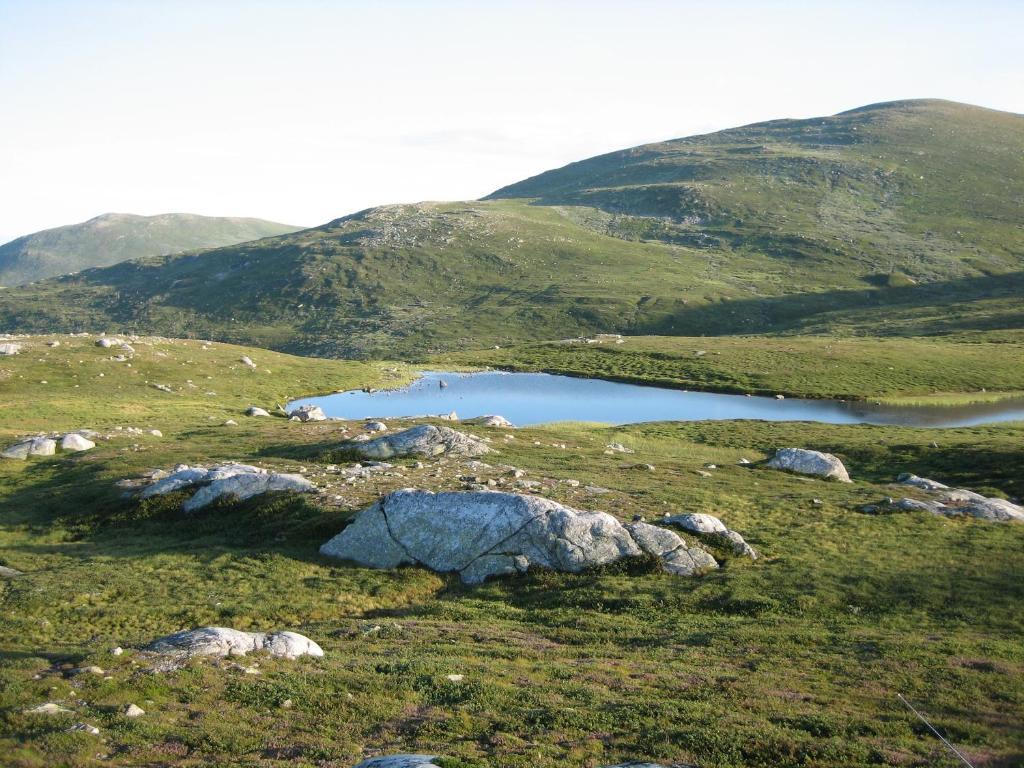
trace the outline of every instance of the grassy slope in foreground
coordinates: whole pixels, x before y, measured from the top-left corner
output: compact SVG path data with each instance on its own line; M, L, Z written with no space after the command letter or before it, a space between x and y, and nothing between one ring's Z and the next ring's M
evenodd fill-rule
M458 488L461 463L399 461L393 474L349 485L331 470L342 424L244 418L239 412L251 402L269 407L287 394L381 382L381 367L290 358L256 350L167 341L140 344L131 369L85 339L64 339L57 350L29 338L25 354L3 360L1 433L6 439L27 428L132 425L163 428L166 437L117 437L86 454L0 463L0 561L27 574L0 586L0 751L5 765L348 765L373 752L419 751L455 755L470 765L551 768L649 758L723 767L927 765L942 759L941 747L893 699L900 690L980 766L1008 768L1024 756L1018 715L1024 702L1022 527L914 514L870 516L853 507L899 491L885 484L903 469L975 488L1021 495L1022 425L946 430L745 422L654 424L620 428L562 425L505 432L462 426L493 438L502 452L476 475L505 479L500 463L514 464L545 483L543 494L578 507L655 517L666 511L706 511L720 516L763 553L756 564L717 553L727 567L700 580L615 569L574 576L540 573L470 589L424 570L374 571L323 560L316 549L363 505L397 487ZM270 497L183 516L174 498L141 506L121 498L113 482L157 466L230 458L306 473L328 491L315 497ZM328 654L321 660L288 662L255 657L240 666L196 661L177 673L141 674L131 648L170 631L203 624L298 630L316 639ZM852 470L853 485L826 483L735 465L790 444L837 452ZM74 714L40 719L23 711L46 701L60 702ZM67 676L61 666L100 665L107 676ZM182 388L171 395L139 385L137 376ZM75 721L95 724L101 735L64 732ZM610 441L632 446L635 455L605 455ZM147 712L134 721L120 715L128 702ZM240 353L254 358L258 371L237 364ZM719 466L707 478L697 474L707 462ZM656 471L629 468L648 461Z
M612 338L594 338L593 343L560 341L447 354L432 358L432 365L482 365L522 371L540 371L698 390L820 398L867 399L907 403L954 404L1020 396L1024 391L1024 334L1010 333L958 338L851 338L808 336L774 337L623 337L621 344Z
M81 223L45 230L21 237L0 246L0 286L11 286L90 268L106 266L129 259L235 244L295 231L298 227L252 218L214 217L174 213L151 216L141 216L130 214L105 214Z
M681 336L791 332L921 335L1024 327L1024 213L1024 117L946 102L897 102L813 120L772 122L626 150L568 166L504 190L484 201L377 207L290 235L169 258L148 259L0 292L0 330L34 331L108 329L208 337L324 356L394 357L600 332Z

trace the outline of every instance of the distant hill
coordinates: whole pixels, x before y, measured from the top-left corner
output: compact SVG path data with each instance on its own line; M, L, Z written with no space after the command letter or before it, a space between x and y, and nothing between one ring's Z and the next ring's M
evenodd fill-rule
M0 293L0 331L106 328L211 337L327 356L419 355L428 352L601 332L672 335L822 332L912 335L1024 327L1024 117L951 102L924 100L874 105L824 118L775 121L630 149L575 163L499 190L482 201L373 208L302 232L200 252L137 260Z
M209 217L190 214L166 214L151 216L112 213L99 216L82 223L54 228L27 235L0 246L0 285L12 286L95 267L107 266L129 259L228 245L296 231L298 227L252 218Z

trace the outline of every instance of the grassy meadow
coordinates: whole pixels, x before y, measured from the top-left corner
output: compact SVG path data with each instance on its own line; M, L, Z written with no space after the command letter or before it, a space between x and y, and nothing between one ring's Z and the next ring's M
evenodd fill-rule
M112 436L87 453L0 462L0 563L25 574L0 583L0 760L4 766L350 766L365 756L395 752L442 753L459 766L595 766L634 758L710 767L953 765L938 743L895 699L902 692L979 766L1008 768L1024 760L1024 560L1024 526L938 518L924 513L865 514L857 507L890 495L916 495L888 484L903 470L1002 496L1024 496L1024 423L942 430L761 422L656 423L621 427L564 423L511 431L459 426L493 441L492 468L468 469L455 459L397 460L394 469L351 484L336 473L341 438L359 431L359 422L300 423L242 415L249 404L272 410L291 396L406 382L413 372L406 365L307 359L221 344L161 339L134 340L135 357L118 363L90 337L27 337L23 354L0 360L0 435L5 445L24 433L90 427ZM572 576L541 571L471 587L416 567L380 572L324 559L317 548L377 496L400 487L459 488L466 472L509 484L507 464L523 469L544 495L575 507L608 511L622 519L686 511L712 512L745 537L763 556L753 563L708 544L724 567L704 577L679 579L642 560ZM520 365L689 385L758 386L816 396L856 390L878 397L918 393L885 367L873 379L859 360L881 349L836 341L828 358L827 342L636 339L615 350L535 346L511 351ZM142 503L124 497L115 483L153 468L230 459L304 473L324 490L315 496L267 496L184 515L179 494ZM150 673L136 649L162 634L208 624L251 630L289 629L308 635L325 649L323 659L196 660L176 672ZM791 444L841 455L855 480L851 485L826 482L739 465ZM911 340L893 344L892 359L938 371L923 390L968 391L978 387L969 363L944 369L931 363L947 348ZM984 360L1008 390L1019 386L1011 365L988 354ZM44 717L24 712L51 700L72 713ZM99 736L66 730L78 721L97 726ZM636 450L630 455L604 453L614 441ZM135 720L121 714L130 702L147 711ZM69 673L84 664L102 667L102 675ZM798 374L794 361L823 360ZM123 434L128 426L164 434ZM463 362L490 365L490 353Z

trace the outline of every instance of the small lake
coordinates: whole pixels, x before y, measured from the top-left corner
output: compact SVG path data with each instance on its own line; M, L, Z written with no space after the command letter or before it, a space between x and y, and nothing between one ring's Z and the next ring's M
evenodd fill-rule
M405 389L369 392L357 390L294 401L289 408L312 403L321 407L328 416L350 419L435 415L456 411L461 420L489 414L500 414L518 426L561 421L582 421L615 424L673 420L682 421L736 419L755 419L775 421L810 421L840 424L860 423L932 427L966 426L999 421L1024 420L1024 399L962 406L891 406L860 402L774 398L687 391L539 373L482 372L469 374L431 371Z

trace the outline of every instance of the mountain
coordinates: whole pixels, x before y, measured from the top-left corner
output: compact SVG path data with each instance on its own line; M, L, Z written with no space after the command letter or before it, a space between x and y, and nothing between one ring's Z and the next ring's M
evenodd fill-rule
M951 102L924 100L880 104L811 120L779 120L616 152L567 166L504 188L479 201L372 208L301 232L205 251L137 260L0 293L0 330L84 330L98 327L209 337L325 356L421 355L425 352L603 332L674 335L820 332L918 335L1024 327L1024 117Z
M295 231L298 227L252 218L209 217L190 214L167 214L148 216L110 213L99 216L82 223L54 228L21 237L0 246L0 285L12 286L93 267L108 266L128 259L174 253L189 250L230 245Z

